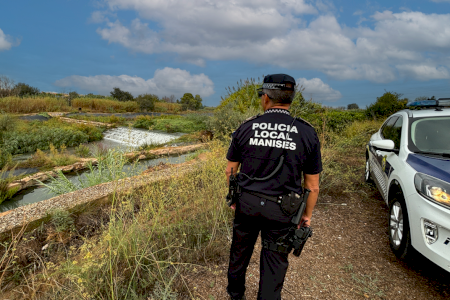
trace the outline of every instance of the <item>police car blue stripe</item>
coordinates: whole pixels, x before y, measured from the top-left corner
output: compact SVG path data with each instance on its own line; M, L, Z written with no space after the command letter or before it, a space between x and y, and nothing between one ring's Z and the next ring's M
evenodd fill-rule
M406 162L413 168L418 172L426 174L442 180L450 183L450 160L446 159L434 158L417 154L409 154Z

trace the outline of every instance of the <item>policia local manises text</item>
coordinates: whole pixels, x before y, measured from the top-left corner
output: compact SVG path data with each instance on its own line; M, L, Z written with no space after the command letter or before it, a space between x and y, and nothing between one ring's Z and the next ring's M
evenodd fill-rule
M253 123L251 129L255 131L254 138L250 138L249 143L251 145L270 147L278 148L282 148L292 150L296 150L296 142L288 142L293 140L289 137L289 133L298 133L297 127L289 125L284 124L270 123Z

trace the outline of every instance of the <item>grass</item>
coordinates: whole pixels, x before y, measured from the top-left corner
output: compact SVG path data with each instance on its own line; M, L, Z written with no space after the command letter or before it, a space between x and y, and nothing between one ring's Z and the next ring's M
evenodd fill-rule
M8 187L10 183L14 181L16 179L15 178L12 174L12 173L15 169L15 167L8 171L8 165L7 165L1 169L0 170L0 203L1 203L12 198L13 195L17 192L18 188L9 189Z
M117 125L124 125L127 123L127 119L123 117L119 117L114 115L106 116L98 116L82 115L78 115L74 114L76 115L71 115L70 118L74 119L90 121L105 123Z
M193 114L189 114L185 116L173 115L151 116L140 116L136 118L132 126L135 128L142 128L152 130L158 130L165 131L170 133L177 132L188 133L192 133L206 129L206 121L208 117L204 115Z
M60 195L75 191L84 188L101 184L102 183L114 181L135 175L136 164L131 165L130 171L125 172L123 169L128 160L122 152L114 150L109 150L105 153L101 152L97 152L98 154L96 158L98 162L95 167L90 161L88 164L89 172L85 173L85 177L79 177L78 183L73 183L65 176L61 170L58 171L58 176L51 178L48 184L40 182L40 184L48 188L50 193L56 195Z
M44 263L39 271L35 271L29 264L16 260L17 269L10 264L4 279L0 284L3 289L7 283L13 284L15 278L26 276L29 284L15 286L15 291L27 294L37 291L43 297L57 297L68 299L81 299L93 296L99 299L176 299L177 294L190 292L183 280L183 274L194 268L201 268L200 261L205 259L211 261L223 256L227 250L223 246L223 242L231 237L230 221L232 214L221 199L226 190L223 172L225 165L222 155L225 150L223 145L216 144L211 150L209 163L199 165L192 173L154 183L130 194L113 195L107 223L96 228L95 238L83 239L81 243L70 244L70 239L58 239L52 247L52 257L41 257ZM56 217L52 217L53 231L59 230L60 234L66 228L74 226L76 232L81 228L74 222L70 221L71 215L58 213ZM29 247L29 235L26 241L21 241L22 245L16 245L17 250ZM46 240L44 235L36 239ZM63 241L69 244L63 245Z
M232 213L226 206L223 200L227 190L224 172L226 164L225 155L228 143L214 141L206 155L209 163L195 165L193 172L179 177L171 177L126 194L114 194L102 224L96 226L90 238L82 235L85 225L73 223L75 236L54 242L51 257L41 256L43 263L36 271L27 260L16 260L16 266L12 266L11 259L5 268L7 274L0 283L0 287L28 295L36 292L43 298L86 299L90 297L97 299L173 299L179 297L193 297L183 277L193 269L201 269L204 263L222 261L226 259L231 232ZM352 160L354 155L360 155L365 142L379 123L362 122L347 126L340 134L324 131L320 137L322 145L324 170L321 191L322 195L332 194L336 196L348 193L361 182L364 165L358 166L359 160ZM377 288L376 278L356 275L352 279L362 293L380 294L381 290ZM47 244L45 233L29 233ZM70 216L60 215L62 229L69 227L65 221ZM14 247L26 250L30 242L22 242ZM353 265L342 267L348 272L353 272Z

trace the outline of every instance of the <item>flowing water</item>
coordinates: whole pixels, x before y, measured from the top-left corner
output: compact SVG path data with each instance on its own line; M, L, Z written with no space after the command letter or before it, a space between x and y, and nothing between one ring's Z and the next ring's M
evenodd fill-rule
M0 212L6 211L25 205L41 201L52 198L57 195L52 194L46 187L30 187L19 192L11 199L4 202L0 204ZM130 176L136 175L147 169L148 167L157 165L161 163L167 163L174 164L183 163L190 154L186 154L176 157L167 157L155 159L147 160L139 160L134 169L131 168L131 165L124 165L123 171L127 173ZM72 183L77 184L79 180L84 178L87 171L79 174L74 173L70 174L66 174L66 176Z
M163 144L178 138L184 134L178 133L170 134L162 132L131 128L119 127L107 130L103 134L103 140L87 144L94 153L96 148L111 149L116 149L126 152L130 152L143 145L154 145ZM0 204L0 213L24 205L48 199L56 195L49 194L48 188L43 187L30 187L19 192L11 199ZM135 175L150 167L156 165L162 162L175 164L184 162L187 155L182 155L178 157L170 157L148 160L143 160L139 161L135 170L131 174L129 165L124 166L124 171L129 173L129 177ZM37 169L19 169L14 172L20 174L28 174L37 172ZM66 176L73 182L78 182L79 178L86 175L71 174ZM15 161L25 160L31 157L33 154L26 154L14 157ZM74 148L69 148L66 150L70 153L74 152Z

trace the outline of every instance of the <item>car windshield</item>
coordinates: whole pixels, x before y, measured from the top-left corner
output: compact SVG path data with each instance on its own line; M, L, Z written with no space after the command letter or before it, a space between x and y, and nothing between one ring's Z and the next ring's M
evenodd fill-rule
M450 116L446 117L432 117L416 119L412 121L410 129L410 140L409 147L412 152L421 152L441 154L450 154Z

